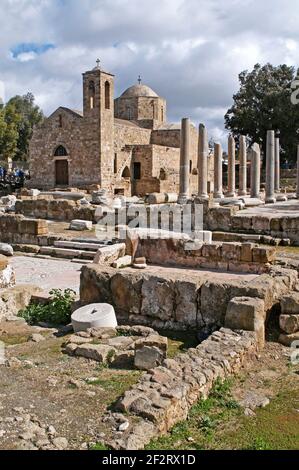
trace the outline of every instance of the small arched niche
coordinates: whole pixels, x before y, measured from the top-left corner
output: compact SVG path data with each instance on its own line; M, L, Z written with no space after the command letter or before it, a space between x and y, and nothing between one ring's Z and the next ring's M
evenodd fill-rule
M130 178L131 176L130 170L129 170L128 166L126 166L123 171L122 173L122 177L125 178Z

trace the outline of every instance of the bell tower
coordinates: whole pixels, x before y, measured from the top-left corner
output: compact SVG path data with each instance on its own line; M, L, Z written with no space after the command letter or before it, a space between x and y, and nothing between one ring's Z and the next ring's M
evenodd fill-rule
M103 71L100 67L100 62L98 58L97 65L94 69L83 74L83 115L86 126L86 131L89 141L94 143L94 147L92 151L96 151L99 165L96 165L95 172L99 170L99 181L102 187L108 189L113 175L114 147L114 75Z

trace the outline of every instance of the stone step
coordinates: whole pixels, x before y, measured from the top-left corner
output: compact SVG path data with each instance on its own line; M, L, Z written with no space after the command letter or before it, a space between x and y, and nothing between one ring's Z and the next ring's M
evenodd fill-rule
M81 250L70 249L54 247L41 247L40 252L41 255L48 255L60 258L64 258L68 259L79 258L93 260L93 259L96 254L96 252L87 251Z
M104 246L102 244L94 243L90 242L90 243L74 241L70 241L65 240L61 241L55 241L54 243L54 247L61 248L71 249L89 251L96 251L102 246Z

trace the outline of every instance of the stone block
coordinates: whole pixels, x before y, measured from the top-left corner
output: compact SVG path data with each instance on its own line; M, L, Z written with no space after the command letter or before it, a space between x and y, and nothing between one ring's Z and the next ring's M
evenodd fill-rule
M0 243L0 255L9 256L13 256L14 252L13 247L11 245L4 243Z
M120 243L116 244L102 247L97 251L97 253L94 258L93 263L96 264L108 264L110 265L121 257L125 256L126 247L125 243Z
M264 345L265 337L265 320L266 314L264 301L258 298L244 297L234 297L229 303L227 309L225 320L225 327L231 329L253 331L255 331L257 335L259 345L262 349Z
M252 249L253 258L253 262L260 263L260 264L271 263L275 260L276 254L276 249L274 248L266 248L256 247Z
M253 248L256 246L252 243L242 243L241 246L241 250L240 261L242 262L246 262L250 263L253 262Z
M161 350L164 355L165 358L167 356L166 355L168 347L168 339L169 338L158 335L149 335L149 336L141 338L135 342L135 350L141 349L145 346L147 346L152 347L152 346L156 347Z
M298 348L299 342L299 332L295 332L297 333L289 334L290 335L282 334L280 335L278 341L285 346L290 347Z
M75 355L83 357L94 360L101 363L108 363L112 361L116 351L114 348L108 345L98 344L84 344L78 346L75 351Z
M232 243L223 243L222 246L222 258L223 260L232 261L239 261L241 256L241 246L240 244Z
M221 260L222 254L222 245L220 244L206 244L208 245L203 245L202 250L202 256L211 260Z
M126 273L124 276L121 271L111 278L111 291L113 299L114 304L117 310L129 314L140 314L141 308L141 296L142 280L139 274Z
M282 314L290 314L299 315L299 292L293 292L290 294L286 295L282 297L280 302L281 306L281 310Z
M130 266L132 263L132 257L129 255L127 255L120 258L112 263L112 267L119 269L125 267Z
M135 351L134 364L137 369L144 370L150 370L162 364L164 359L164 355L162 351L158 348L154 346L143 346L143 347Z
M142 299L141 314L147 316L160 319L160 320L165 321L171 319L174 314L175 296L174 283L170 280L163 279L152 275L149 279L145 278L142 285Z
M91 221L75 219L71 221L69 229L72 230L79 231L83 231L88 230L88 231L92 230L93 226Z
M299 314L281 314L279 320L280 327L285 333L289 334L296 333L299 329Z

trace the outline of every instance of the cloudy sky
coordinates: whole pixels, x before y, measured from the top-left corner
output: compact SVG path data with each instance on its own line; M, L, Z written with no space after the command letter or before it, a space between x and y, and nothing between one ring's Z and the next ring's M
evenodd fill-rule
M256 62L278 64L283 63L298 66L299 60L299 0L0 0L0 94L6 98L31 91L47 115L60 105L80 109L82 105L81 73L92 68L99 56L103 68L116 75L116 96L135 83L139 74L147 84L168 101L168 120L177 122L183 117L190 117L196 125L200 122L205 122L213 139L223 141L225 136L223 117L232 101L232 95L238 88L238 73L245 69L251 69Z

